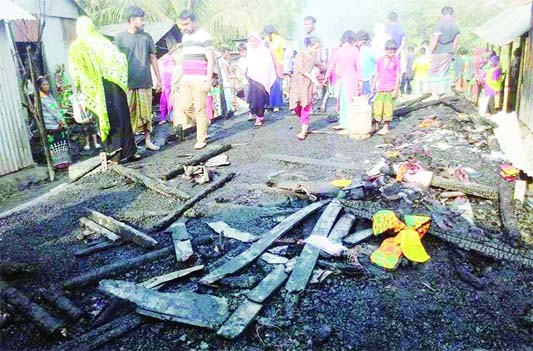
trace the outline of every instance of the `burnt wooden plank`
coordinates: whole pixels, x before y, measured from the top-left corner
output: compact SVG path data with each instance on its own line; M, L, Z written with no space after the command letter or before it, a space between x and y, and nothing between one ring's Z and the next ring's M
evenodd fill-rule
M202 283L207 284L211 284L226 276L237 272L255 260L265 251L278 239L292 229L299 223L308 216L322 208L327 202L316 202L302 209L288 217L268 232L261 236L261 239L253 244L245 251L220 266L216 268L199 281Z

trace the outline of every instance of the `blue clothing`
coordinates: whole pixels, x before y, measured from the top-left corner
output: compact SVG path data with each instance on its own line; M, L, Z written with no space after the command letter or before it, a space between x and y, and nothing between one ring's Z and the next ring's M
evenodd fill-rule
M366 80L368 81L363 81L363 85L362 92L363 95L371 95L371 84L370 80Z
M363 71L362 80L364 81L368 81L372 79L376 72L376 67L377 55L371 47L367 46L363 46L360 51L361 55L361 62Z
M390 35L391 38L395 41L399 48L399 45L400 47L402 41L406 34L405 30L397 23L392 23L387 25L386 29L386 33Z
M282 81L283 80L278 77L276 79L270 90L270 94L269 105L272 108L281 108L283 105L283 100Z

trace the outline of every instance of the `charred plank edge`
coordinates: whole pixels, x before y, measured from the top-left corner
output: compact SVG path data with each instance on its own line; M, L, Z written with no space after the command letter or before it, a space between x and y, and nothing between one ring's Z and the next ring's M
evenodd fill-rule
M242 334L253 321L260 312L263 306L264 305L245 299L230 316L217 331L217 335L218 335L230 340L234 340L235 339Z

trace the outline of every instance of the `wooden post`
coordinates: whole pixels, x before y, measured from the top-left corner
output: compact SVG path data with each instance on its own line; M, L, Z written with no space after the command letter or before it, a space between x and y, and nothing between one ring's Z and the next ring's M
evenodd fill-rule
M526 35L525 35L520 38L520 47L522 51L522 53L519 72L519 76L517 84L516 110L518 116L520 113L521 97L522 93L523 77L525 68L525 64L527 57L527 47Z
M508 50L507 60L508 58L504 87L504 97L503 102L502 111L509 112L510 112L510 82L511 74L512 62L513 42L511 42L508 46Z
M52 162L51 157L50 151L48 145L46 133L42 116L42 109L39 86L36 92L35 90L34 99L34 106L33 111L35 120L36 120L43 148L45 155L50 181L55 181L55 173ZM30 46L26 46L26 50L28 58L31 80L34 85L36 82L35 75L32 61L32 56L30 52Z

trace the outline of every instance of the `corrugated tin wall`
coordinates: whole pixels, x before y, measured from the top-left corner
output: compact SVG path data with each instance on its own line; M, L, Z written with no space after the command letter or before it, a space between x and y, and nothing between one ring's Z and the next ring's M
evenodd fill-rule
M10 39L7 34L5 22L0 20L0 176L33 165L33 161L28 138L25 118L26 113L22 106L15 64L13 60L11 48L12 44Z
M533 4L531 4L531 20L532 26L529 33L529 37L527 43L527 49L524 53L523 58L525 61L523 77L523 84L521 92L521 100L519 112L519 120L523 123L533 132Z

